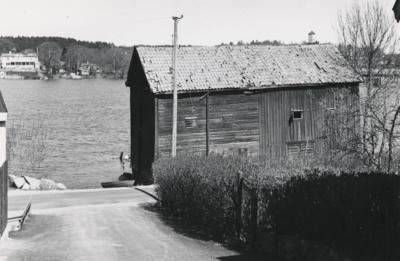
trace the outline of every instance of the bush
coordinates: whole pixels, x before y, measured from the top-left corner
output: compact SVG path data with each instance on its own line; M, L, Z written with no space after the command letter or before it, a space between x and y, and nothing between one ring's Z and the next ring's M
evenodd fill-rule
M223 157L219 155L211 155L207 157L201 157L193 155L179 156L172 159L162 159L155 162L153 166L153 173L157 187L157 192L162 203L162 207L166 212L177 216L189 223L206 227L218 237L230 237L235 235L236 209L239 203L237 199L236 187L238 170L242 172L244 176L255 184L278 184L286 180L297 171L301 170L297 164L289 164L282 160L277 160L261 161L257 158L243 158L235 156ZM260 173L268 173L269 176L260 175ZM258 189L258 185L254 188Z
M207 227L220 237L234 233L235 215L234 209L237 203L235 198L234 185L236 174L239 167L239 163L231 158L224 159L219 156L213 155L209 157L198 157L190 155L188 156L181 156L171 159L165 159L157 161L153 167L153 171L158 195L161 200L163 209L167 212L183 218L186 222L202 226Z
M302 238L323 243L341 250L347 253L353 253L359 256L368 257L385 257L385 259L394 258L397 246L400 242L399 238L400 232L400 176L392 174L378 173L335 173L331 171L323 172L314 169L305 175L300 175L292 178L283 185L272 190L264 188L263 192L270 201L264 203L268 212L273 213L270 220L278 235L298 235Z
M258 199L258 222L257 231L259 238L267 238L262 235L293 236L320 243L351 255L389 259L396 255L395 250L400 241L400 175L367 172L359 173L348 171L342 172L335 168L319 165L315 162L307 164L280 158L270 159L213 156L205 157L191 155L181 156L175 158L158 160L152 167L162 208L165 212L174 215L189 224L200 226L221 239L239 235L236 231L236 209L239 205L236 188L238 170L242 172L245 177L253 183ZM246 240L249 224L249 215L243 217L241 236ZM244 213L250 213L248 209L250 202L245 200ZM319 167L310 169L310 164Z

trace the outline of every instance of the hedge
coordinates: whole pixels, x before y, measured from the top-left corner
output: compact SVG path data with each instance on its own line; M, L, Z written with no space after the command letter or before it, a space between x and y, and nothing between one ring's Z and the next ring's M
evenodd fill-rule
M170 159L160 159L153 164L153 172L162 208L166 213L177 216L189 224L200 226L221 239L237 236L235 226L237 201L236 186L236 175L239 170L254 184L258 197L258 233L274 233L276 237L281 235L298 236L305 239L319 242L350 254L390 258L397 254L395 250L400 243L400 176L396 174L343 172L322 167L311 169L305 164L284 159L241 158L232 156L224 157L216 155L204 156L185 155ZM249 219L244 218L244 223Z
M400 243L400 176L395 174L377 173L345 173L321 172L316 169L306 174L294 177L282 186L272 191L267 188L263 189L264 194L272 200L267 209L271 214L272 224L276 229L277 235L299 235L305 239L321 242L347 253L366 258L371 257L382 257L386 260L393 258Z
M236 175L240 170L246 178L251 180L257 185L260 171L268 169L270 173L268 179L271 184L280 184L292 173L299 169L298 166L291 164L292 171L284 164L285 168L280 167L282 166L281 161L275 161L271 164L263 163L257 159L249 158L242 158L233 156L223 157L219 155L213 154L207 157L191 155L183 155L170 159L163 159L156 161L153 167L153 173L155 181L157 185L157 193L162 203L162 207L165 212L182 218L185 222L204 227L213 232L217 237L224 238L235 236L235 224L236 216L235 209L238 205L236 190Z

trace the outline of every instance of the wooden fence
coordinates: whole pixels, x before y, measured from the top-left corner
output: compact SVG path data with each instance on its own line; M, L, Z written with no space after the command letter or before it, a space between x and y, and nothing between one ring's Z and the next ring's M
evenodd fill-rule
M7 215L8 209L8 164L6 160L5 163L0 168L0 235L2 235L7 225L7 221L8 219Z
M238 204L236 212L236 228L237 234L240 239L244 239L248 244L248 248L253 249L255 246L257 231L257 223L258 203L257 192L255 187L250 181L243 177L243 173L239 172L237 174L237 184L238 192L237 190L238 200L239 204Z

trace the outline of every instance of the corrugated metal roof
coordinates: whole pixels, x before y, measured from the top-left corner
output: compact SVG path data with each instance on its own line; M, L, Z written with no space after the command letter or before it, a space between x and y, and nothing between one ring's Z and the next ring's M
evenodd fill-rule
M180 47L178 51L177 70L177 84L179 92L230 89L263 88L275 88L281 86L309 85L335 83L352 83L361 82L361 77L353 71L335 46L326 44L321 45L271 46L228 46L206 47ZM136 47L148 82L153 93L167 93L172 91L172 47Z

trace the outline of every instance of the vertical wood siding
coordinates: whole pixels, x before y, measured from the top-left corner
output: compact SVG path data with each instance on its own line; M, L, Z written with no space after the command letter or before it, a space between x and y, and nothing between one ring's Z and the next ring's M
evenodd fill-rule
M334 86L321 88L309 88L281 89L262 92L260 94L260 151L264 154L282 155L297 151L301 152L305 151L305 144L309 144L309 148L316 151L320 150L322 144L319 142L321 126L326 108L334 108L335 100L335 92L349 93L349 89L344 87ZM293 119L293 110L302 111L302 119Z

